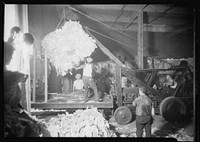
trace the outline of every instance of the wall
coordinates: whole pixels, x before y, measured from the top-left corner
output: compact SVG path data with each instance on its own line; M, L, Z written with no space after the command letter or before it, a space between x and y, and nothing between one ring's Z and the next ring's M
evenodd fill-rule
M37 58L41 58L42 52L41 42L44 37L45 36L49 33L55 30L60 20L56 12L53 10L51 5L28 5L28 14L29 20L28 18L29 24L29 29L30 33L34 36L35 42L34 41L34 46L36 50L36 56ZM44 63L45 62L40 62L40 64L37 63L38 61L37 59L36 61L36 79L38 79L38 81L42 83L43 81L44 72L44 68L43 69L40 67L44 67ZM49 79L50 82L48 87L49 89L54 88L54 90L60 90L58 85L55 84L58 82L59 82L59 78L55 78L54 76L56 76L54 73L53 75L54 81L51 81L51 79ZM43 92L40 87L39 95L41 95ZM48 70L49 72L51 71L49 70ZM58 87L56 89L56 86Z
M28 32L27 15L26 9L27 11L27 5L21 5L11 4L7 4L5 5L4 22L4 41L7 41L10 35L10 31L12 27L17 26L21 28L21 29L24 33Z

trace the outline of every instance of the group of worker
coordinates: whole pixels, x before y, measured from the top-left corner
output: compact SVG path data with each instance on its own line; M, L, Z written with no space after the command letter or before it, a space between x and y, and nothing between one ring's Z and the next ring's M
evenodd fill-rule
M89 88L93 89L95 97L95 102L99 102L102 101L102 100L99 95L96 84L92 76L93 66L92 61L93 63L93 59L91 57L87 57L86 60L85 64L83 64L77 67L74 67L75 70L82 69L83 69L83 75L81 80L81 76L82 75L78 74L74 77L77 79L74 81L73 87L73 91L77 91L78 89L78 91L83 90L84 87L85 92L84 103L86 103L87 102L89 98L88 99L89 95Z
M24 33L24 35L19 27L13 27L10 32L10 36L7 42L4 42L4 121L5 119L4 126L4 136L7 137L18 137L19 135L22 137L39 137L40 134L43 134L43 136L50 136L50 134L43 124L41 124L34 119L32 118L31 114L27 111L26 107L26 102L22 103L24 99L21 98L25 97L25 94L21 92L21 88L24 86L25 88L25 83L28 77L30 71L29 56L29 51L33 45L34 40L33 36L29 33ZM20 129L18 130L12 130L21 126L16 126L18 125L23 125L25 132L20 134ZM15 120L11 119L12 117L16 117ZM30 125L34 124L34 126L33 127ZM19 83L23 83L20 85L19 87ZM7 120L10 119L7 123L6 119ZM16 123L16 125L15 124L12 123ZM28 90L23 90L26 91Z
M137 127L136 133L137 137L142 137L143 133L143 128L145 128L146 136L147 137L151 137L151 126L153 122L153 118L155 114L154 108L152 104L152 101L148 98L147 93L147 89L143 87L139 89L139 96L134 100L132 104L137 107L136 108L136 129ZM73 87L73 91L77 91L85 89L85 95L84 102L86 103L88 100L88 92L89 86L92 90L93 89L95 97L95 101L103 101L98 98L100 98L95 81L92 77L92 63L93 59L89 57L87 58L86 59L86 63L78 67L74 67L76 70L81 69L83 69L83 74L81 79L81 74L77 74L75 77L76 79L74 82ZM4 71L8 71L7 67L10 63L11 62L14 51L17 46L17 42L15 40L19 35L21 31L17 28L16 27L11 30L11 36L8 41L9 42L4 42ZM27 45L32 45L34 41L33 37L30 34L26 33L28 34L24 34L24 42L29 44ZM168 82L164 85L173 87L177 84L176 83L170 76L167 76L167 77ZM125 87L124 82L128 81L126 79L122 77L123 82L122 83L122 87ZM12 107L16 107L20 106L20 102L14 104L16 104L16 106L12 106ZM5 103L7 103L11 102L9 97ZM26 78L24 78L25 82ZM17 99L15 100L19 100L21 99Z
M9 37L7 42L4 42L4 80L6 77L6 81L5 79L4 82L9 80L13 81L10 83L14 83L15 81L19 81L15 84L18 85L21 80L17 78L23 75L27 78L30 73L29 54L30 51L33 46L34 40L33 36L29 33L24 33L24 35L22 31L19 27L15 26L10 31L10 37ZM26 106L25 102L22 102L22 106L26 108ZM24 97L26 95L21 95L21 93L18 93L18 97L20 94L20 97ZM21 84L20 88L24 87L25 89L25 84ZM5 98L6 98L10 95L5 95L7 92L4 93ZM8 87L10 86L6 86L4 87ZM10 99L12 98L8 98L8 100ZM24 99L20 100L23 101L23 100Z

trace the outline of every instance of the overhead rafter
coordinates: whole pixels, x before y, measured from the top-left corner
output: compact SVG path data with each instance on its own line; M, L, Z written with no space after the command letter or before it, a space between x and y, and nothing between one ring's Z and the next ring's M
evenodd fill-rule
M143 24L143 31L146 32L169 32L176 28L178 28L178 26L167 25L163 25L147 24ZM117 22L119 23L115 23L114 27L120 31L121 31L125 28L123 27L127 24L121 23ZM128 30L125 31L136 32L137 32L137 23L133 23L131 27L130 26ZM111 26L112 24L113 26L113 22L103 22L106 24Z
M162 17L170 10L175 6L170 5L169 8L166 9L163 13L163 14L157 17L149 22L148 21L149 24L158 19Z
M123 5L118 15L115 20L113 25L112 24L112 28L113 26L116 22L123 13L124 11L124 7L125 9L126 5Z
M138 13L133 13L131 17L129 22L122 31L123 32L127 31L125 30L128 29L128 27L130 27L134 20L138 17ZM145 5L140 8L140 10L144 10L148 5L148 4Z
M169 38L176 35L184 32L189 30L193 28L193 24L190 23L188 24L189 23L185 24L182 26L178 28L172 30L170 33L166 34L164 35Z
M147 24L143 24L143 30L147 32L168 32L175 28L177 28L177 26L163 25L159 25Z

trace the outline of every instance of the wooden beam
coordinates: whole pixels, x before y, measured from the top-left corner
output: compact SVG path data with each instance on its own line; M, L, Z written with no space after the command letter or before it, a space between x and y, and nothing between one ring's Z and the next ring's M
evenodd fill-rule
M118 65L123 67L124 65L120 62L122 61L118 61L120 60L112 54L104 45L100 42L88 31L90 29L85 28L86 32L92 37L94 38L99 47L102 51L103 52L112 60L114 60Z
M164 25L148 24L143 24L143 31L146 32L169 32L179 27L179 26ZM104 23L110 26L112 26L114 24L114 27L120 31L123 31L124 30L124 26L127 24L121 23L115 23L115 24L112 22L106 22ZM134 23L133 23L131 27L130 26L128 30L125 31L137 32L137 28L138 24Z
M124 32L127 28L128 30L128 27L130 27L133 21L138 17L138 13L134 13L131 17L129 22L124 28L122 31Z
M125 9L126 5L123 5L122 8L119 13L114 22L115 24L116 22L123 13L124 11L124 7Z
M168 11L172 9L173 7L171 4L164 12L163 10L163 14L153 19L149 22L148 21L149 24L158 19L164 16L167 12Z
M34 50L36 50L34 46L33 49L33 102L37 101L36 100L36 61L35 57L36 55L36 51Z
M116 78L117 86L116 84L117 88L116 86L117 92L117 103L118 107L122 106L122 92L121 79L122 71L121 73L121 68L118 64L116 67Z
M184 32L193 28L195 27L191 24L190 25L186 25L180 28L174 29L176 30L171 31L171 33L168 33L164 35L169 38L176 35Z
M138 67L141 69L143 69L144 65L143 67L143 10L140 10L138 16Z
M96 12L103 11L108 11L106 10L115 11L119 11L117 10L121 9L122 5L80 5L80 8L85 10L92 11L98 11ZM163 12L171 6L170 4L149 4L148 7L143 10L145 12L151 12L156 13ZM124 11L131 12L138 12L141 8L144 5L140 4L127 4L126 9L125 7ZM170 13L175 14L175 13L180 14L184 14L189 12L185 10L184 7L174 7L172 12L171 10Z
M127 28L128 30L128 26L129 28L133 22L138 16L138 12L134 14L131 16L129 23L125 26L125 27L123 31L124 32ZM144 10L147 6L148 5L145 5L141 7L140 10Z
M109 10L107 9L117 10L121 9L122 5L121 4L109 5L104 5L106 4L101 5L97 4L99 5L93 5L89 4L91 5L84 5L86 4L82 5L81 6L86 9L100 10Z
M162 25L158 25L150 24L143 24L143 31L148 32L167 32L171 31L179 26Z
M74 109L83 108L88 108L86 107L91 106L99 108L113 108L113 102L101 102L95 103L97 102L93 103L92 102L90 103L91 102L83 103L64 103L56 102L52 103L48 102L49 103L31 103L31 107L33 108L40 109L63 109L76 108Z
M43 102L47 103L48 97L48 70L47 57L47 53L45 49L45 101Z

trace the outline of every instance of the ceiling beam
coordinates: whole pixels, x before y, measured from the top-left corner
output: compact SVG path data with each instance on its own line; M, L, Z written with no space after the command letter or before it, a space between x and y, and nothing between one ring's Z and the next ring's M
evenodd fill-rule
M161 25L147 24L143 24L143 31L146 32L169 32L177 28L178 28L178 26L166 25ZM123 23L115 23L114 26L115 28L121 31L123 31L125 26L127 25ZM129 29L127 31L137 32L137 23L133 23L135 24L132 24L131 28L130 26ZM110 26L114 24L111 22L103 22L106 24Z
M169 31L171 32L164 35L169 38L178 34L182 33L191 29L194 28L192 24L187 24L179 28L176 28L175 30Z
M168 11L172 9L173 7L171 4L164 12L163 10L163 14L157 17L149 22L148 21L149 24L158 19L164 16L167 12Z
M123 32L127 31L125 30L128 29L128 27L130 27L133 22L138 16L138 11L137 13L133 13L128 24L127 24L123 30ZM145 5L140 8L140 11L145 9L148 5L148 4Z
M121 10L122 4L104 5L87 5L83 4L85 5L79 5L79 6L84 8L85 9L97 11L108 10L115 11L119 11L120 8ZM142 11L147 12L162 12L169 8L172 5L168 4L149 4L148 8L146 8ZM125 7L124 11L131 12L131 11L134 12L138 12L140 10L141 6L141 4L127 4L126 9ZM177 14L185 14L191 11L185 10L187 9L183 6L177 7L176 5L176 8L171 10L168 12L166 13Z
M144 27L144 31L149 32L168 32L174 29L175 28L177 28L177 26L162 25L158 25L148 24L144 24L143 29Z
M184 14L168 14L168 13L164 15L160 12L154 13L150 12L152 13L147 13L148 18L149 16L149 21L151 21L157 19L158 17L162 17L162 20L159 20L161 23L164 19L164 21L168 21L168 23L177 24L181 23L180 24L184 23L182 21L191 19L192 15ZM89 9L88 14L88 15L96 19L97 19L102 22L112 22L116 21L116 17L118 17L119 16L118 11L113 11L109 10L103 11L90 11ZM130 18L130 12L123 10L123 17L121 14L120 18L117 19L117 22L123 22L129 24L132 19L132 23L137 23L136 19L137 17L137 12L131 12L132 14ZM157 22L158 20L154 21ZM162 23L165 24L165 22Z
M119 13L114 22L115 24L116 22L123 13L124 11L124 7L125 9L126 5L123 5Z

